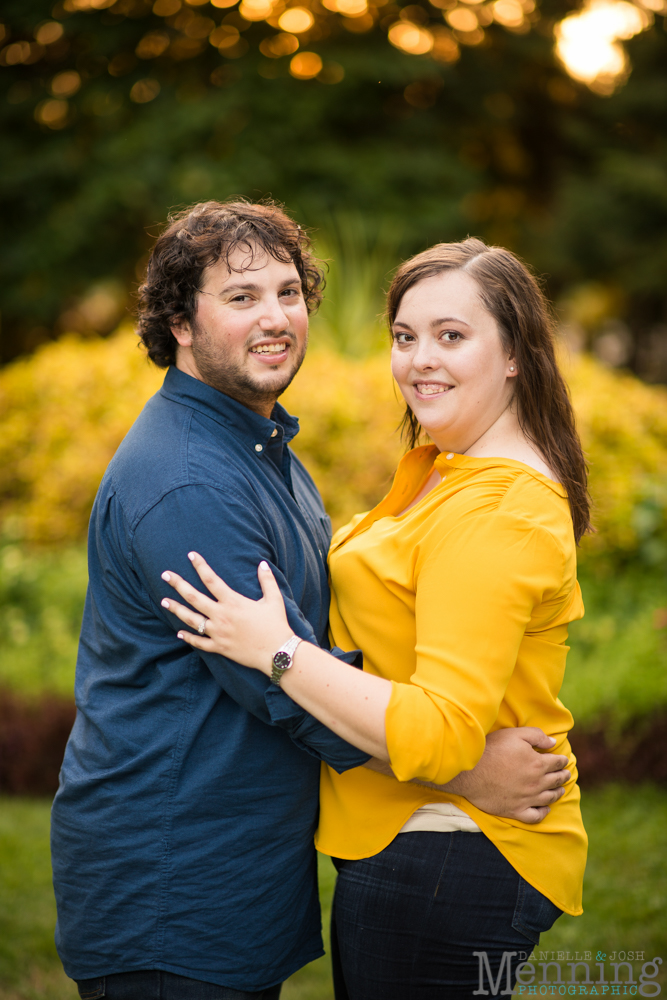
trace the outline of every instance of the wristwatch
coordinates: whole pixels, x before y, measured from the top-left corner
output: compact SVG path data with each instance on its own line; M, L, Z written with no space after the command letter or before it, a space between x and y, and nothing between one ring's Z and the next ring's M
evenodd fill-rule
M298 646L303 640L294 634L287 642L283 644L273 657L272 664L271 682L276 685L280 686L281 679L284 673L292 666L294 654Z

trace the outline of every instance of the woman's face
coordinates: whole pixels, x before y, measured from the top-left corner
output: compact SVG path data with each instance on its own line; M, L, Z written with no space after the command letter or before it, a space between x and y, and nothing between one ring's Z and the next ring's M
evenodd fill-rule
M516 365L503 347L497 322L481 301L479 284L463 271L451 270L416 283L403 295L393 327L392 371L404 397L417 419L439 449L465 453L495 422L511 402Z

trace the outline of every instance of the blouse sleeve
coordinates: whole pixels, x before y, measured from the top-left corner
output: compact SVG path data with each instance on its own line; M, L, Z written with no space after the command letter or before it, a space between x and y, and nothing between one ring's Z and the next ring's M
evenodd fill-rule
M386 733L391 765L399 780L421 779L444 784L461 771L472 769L484 751L485 737L495 721L516 661L520 645L536 606L556 595L563 585L564 554L549 531L523 517L497 511L461 521L425 546L423 554L417 556L415 569L416 667L409 683L392 683L392 692L386 715Z

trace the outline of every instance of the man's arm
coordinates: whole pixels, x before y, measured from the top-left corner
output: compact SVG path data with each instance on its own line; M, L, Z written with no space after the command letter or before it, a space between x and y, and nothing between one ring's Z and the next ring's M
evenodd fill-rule
M243 498L208 485L190 485L172 491L144 516L135 533L133 551L134 567L148 596L152 612L163 620L173 632L175 649L182 649L184 643L175 636L182 623L162 607L160 601L174 592L160 577L167 568L174 569L196 586L201 584L187 556L188 551L195 550L205 555L211 566L238 591L253 599L261 597L257 576L257 565L263 558L271 565L285 602L290 627L302 638L317 646L317 638L295 601L288 581L276 564L277 556L265 518L259 511L250 509ZM222 655L202 651L199 655L223 690L241 706L265 723L283 728L297 745L341 772L367 762L368 754L350 745L309 714L258 671L250 671ZM350 654L337 654L350 663Z
M438 785L412 778L413 783L442 792L449 792L463 797L484 812L533 824L541 822L549 812L549 806L558 800L564 792L562 786L572 777L566 767L568 760L564 755L536 751L549 749L555 742L536 727L519 727L499 730L487 735L484 754L474 769L462 772L446 784ZM364 766L390 777L395 777L388 763L372 757Z

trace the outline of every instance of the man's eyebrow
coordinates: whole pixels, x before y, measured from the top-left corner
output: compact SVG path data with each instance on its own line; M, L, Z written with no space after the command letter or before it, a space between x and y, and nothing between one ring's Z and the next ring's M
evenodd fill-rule
M220 295L230 293L236 293L242 291L250 291L257 292L262 290L261 286L253 282L243 282L224 286L220 291L215 293L209 292L203 292L203 294L207 294ZM301 285L300 278L296 277L291 279L287 279L280 284L279 288L283 289L292 285Z

